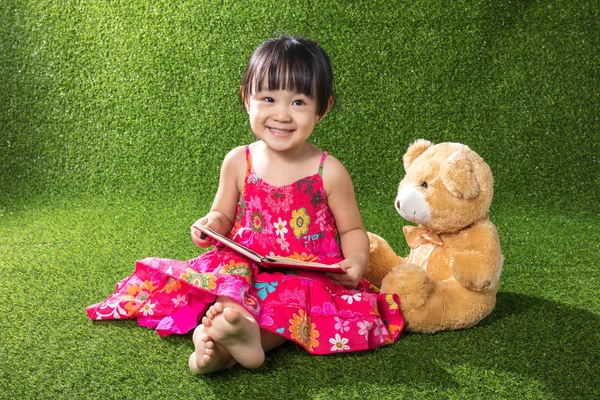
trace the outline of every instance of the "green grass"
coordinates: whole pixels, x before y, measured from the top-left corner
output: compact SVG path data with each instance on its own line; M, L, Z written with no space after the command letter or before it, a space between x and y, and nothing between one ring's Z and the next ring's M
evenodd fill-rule
M218 2L74 1L6 0L0 7L0 399L59 398L312 398L316 399L481 398L571 399L600 397L600 327L600 162L600 6L593 0L353 2L224 1ZM186 367L192 345L189 336L163 338L131 321L93 323L87 319L84 307L107 297L116 282L131 272L136 259L152 256L187 259L199 252L189 239L189 225L209 208L216 188L220 162L229 149L252 140L247 117L238 106L236 92L248 56L263 39L282 33L310 36L331 54L339 103L314 133L314 142L343 161L351 173L366 227L386 238L401 255L407 252L400 228L404 223L391 204L402 172L401 157L409 143L418 138L466 143L488 160L497 180L491 216L499 231L506 262L495 312L473 329L429 335L405 334L394 344L373 352L332 356L312 356L290 343L272 352L263 367L252 372L239 368L209 377L195 377Z

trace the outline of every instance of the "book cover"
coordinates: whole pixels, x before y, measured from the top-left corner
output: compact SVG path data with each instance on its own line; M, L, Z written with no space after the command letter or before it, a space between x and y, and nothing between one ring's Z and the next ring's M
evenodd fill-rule
M315 262L303 261L281 256L264 256L204 226L198 226L194 225L193 228L203 233L248 258L267 268L298 269L324 272L337 273L341 274L346 273L343 269L331 265Z

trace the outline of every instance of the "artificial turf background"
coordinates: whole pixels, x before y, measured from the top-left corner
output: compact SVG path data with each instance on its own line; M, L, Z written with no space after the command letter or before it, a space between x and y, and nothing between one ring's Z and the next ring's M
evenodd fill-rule
M0 5L0 398L340 398L595 398L600 396L600 275L599 271L600 185L600 5L594 0L305 2L277 1L6 1ZM386 238L403 255L407 251L400 228L404 223L393 208L396 186L402 176L401 157L409 143L418 138L466 143L487 160L496 176L496 193L491 215L498 228L506 261L496 311L474 329L430 335L405 334L397 343L374 352L314 358L290 343L272 352L263 368L252 372L239 368L211 377L194 377L186 367L192 345L189 336L162 338L132 322L90 322L83 308L105 298L118 280L131 273L136 259L152 256L187 259L199 253L189 239L189 225L208 210L215 191L221 159L230 148L253 140L246 116L237 103L237 88L249 54L263 39L283 33L312 37L331 55L339 103L314 132L314 142L340 159L351 173L366 227Z

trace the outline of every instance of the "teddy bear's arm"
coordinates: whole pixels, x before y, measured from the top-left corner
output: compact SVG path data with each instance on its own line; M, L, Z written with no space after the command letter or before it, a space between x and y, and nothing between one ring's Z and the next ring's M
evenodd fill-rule
M490 221L486 221L471 228L468 234L469 240L469 246L454 253L450 261L452 272L455 279L462 285L470 289L478 291L484 291L496 289L498 284L502 268L502 257L498 235L495 227Z
M367 232L370 243L370 251L368 264L362 276L368 281L376 286L380 286L383 278L396 266L406 262L406 259L397 255L385 239L371 232Z

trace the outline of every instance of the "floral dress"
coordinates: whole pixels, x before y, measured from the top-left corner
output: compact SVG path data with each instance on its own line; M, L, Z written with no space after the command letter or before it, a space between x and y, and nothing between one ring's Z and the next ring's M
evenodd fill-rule
M137 262L134 273L117 284L116 291L104 301L87 308L89 318L95 320L137 318L140 325L153 328L162 336L174 333L184 334L194 329L208 308L218 296L227 296L239 302L254 316L261 327L295 342L311 353L322 354L373 349L393 342L400 334L404 325L397 295L378 293L376 288L363 279L356 289L349 289L319 272L266 269L226 247L218 245L213 249L189 261L149 258ZM327 203L322 178L322 170L327 153L323 153L318 172L285 186L272 186L252 173L251 154L246 146L247 171L244 186L237 209L236 222L228 237L262 254L282 256L331 264L342 260L338 235L333 215Z

